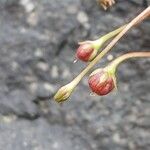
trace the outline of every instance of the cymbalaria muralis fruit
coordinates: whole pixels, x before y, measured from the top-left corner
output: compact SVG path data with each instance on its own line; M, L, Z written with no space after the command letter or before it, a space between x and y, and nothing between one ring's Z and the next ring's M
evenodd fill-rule
M112 91L115 87L115 84L114 77L111 73L110 71L105 68L103 69L98 69L93 72L90 76L88 82L91 89L93 93L97 93L96 94L101 96L106 95Z
M103 44L109 40L113 37L115 36L123 30L123 28L127 25L123 25L125 26L122 26L119 28L103 36L98 39L93 41L89 41L79 42L79 46L80 45L78 49L77 50L76 55L77 59L79 59L85 62L91 61L96 57L98 52L103 45Z
M85 56L82 54L85 58L86 55L86 59L82 61L91 61L81 73L68 84L60 88L54 97L55 101L60 102L66 101L68 99L75 88L84 76L98 63L102 57L106 55L115 45L131 28L140 23L144 20L150 16L150 6L144 10L130 22L127 24L117 29L120 31L116 34L112 36L110 36L110 33L116 33L116 30L112 31L101 38L106 37L107 41L109 39L112 37L114 37L110 43L102 50L100 52L98 55L92 58L92 47L93 49L94 47L88 44L87 46L87 43L88 42L78 43L81 44L81 47L79 47L78 51L80 51L84 49L88 49L88 51L90 54L90 56L86 54ZM117 58L109 64L109 65L102 69L94 71L91 75L89 79L89 84L93 92L94 92L99 95L106 95L112 91L116 86L116 80L115 75L117 66L123 61L129 58L140 57L150 57L150 52L134 52L136 53L131 53L123 55ZM101 46L102 45L97 45L100 47L96 47L96 49L97 51ZM81 53L76 56L81 56L81 54ZM86 45L82 45L82 44L86 44Z

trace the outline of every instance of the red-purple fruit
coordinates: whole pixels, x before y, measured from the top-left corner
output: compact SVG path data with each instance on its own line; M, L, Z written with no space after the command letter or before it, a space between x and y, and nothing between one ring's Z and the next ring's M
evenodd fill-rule
M97 50L98 51L95 47L95 46L92 42L88 41L90 42L86 41L88 42L82 42L84 43L80 44L79 48L77 49L76 56L77 58L85 62L87 62L93 60L97 54Z
M90 87L92 91L92 92L96 93L96 94L101 96L106 95L112 91L115 87L115 82L113 77L114 76L110 74L107 70L103 69L98 69L94 71L90 76L88 82Z

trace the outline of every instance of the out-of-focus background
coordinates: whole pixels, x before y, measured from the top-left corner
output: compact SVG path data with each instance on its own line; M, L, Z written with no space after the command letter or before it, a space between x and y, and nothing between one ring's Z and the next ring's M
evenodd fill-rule
M129 21L142 11L144 7L142 0L118 0L116 4L106 12L96 4L96 0L0 0L0 150L150 150L150 59L133 59L125 63L120 66L117 73L118 87L119 90L104 97L90 96L90 91L87 84L87 77L85 77L67 102L62 105L57 104L52 97L59 87L69 82L86 66L80 62L73 64L75 54L75 50L78 46L76 42L88 39L92 40L112 30ZM143 23L129 32L98 65L101 67L106 65L112 57L116 57L128 51L150 50L150 21L148 20ZM150 4L150 0L146 1Z

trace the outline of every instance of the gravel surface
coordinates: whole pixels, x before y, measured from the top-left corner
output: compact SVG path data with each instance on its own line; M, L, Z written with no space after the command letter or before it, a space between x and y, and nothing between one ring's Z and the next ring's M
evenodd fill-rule
M96 39L99 35L103 35L130 20L144 9L143 0L132 0L126 1L122 0L118 0L115 6L107 11L103 10L96 5L96 1L92 0L0 0L0 150L150 150L150 144L150 68L150 59L134 59L122 64L117 71L118 91L104 97L90 96L90 92L87 83L87 77L82 80L81 83L68 101L62 105L57 104L52 97L59 87L69 82L86 66L80 62L73 64L75 53L75 49L78 47L77 42L87 39ZM129 51L150 50L150 20L147 20L141 25L131 30L113 49L97 66L104 66L108 63L108 59L113 56L115 57ZM150 0L147 0L149 6Z

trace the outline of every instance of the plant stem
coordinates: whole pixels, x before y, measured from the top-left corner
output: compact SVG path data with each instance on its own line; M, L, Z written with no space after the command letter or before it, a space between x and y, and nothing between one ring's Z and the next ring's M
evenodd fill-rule
M103 36L102 36L96 40L92 41L94 44L94 48L97 50L99 50L104 43L112 38L118 34L124 29L126 25L124 25L120 27L115 30L108 33ZM77 43L80 44L78 45L84 44L89 41L84 41L82 42ZM89 42L91 42L90 40Z
M150 57L150 52L130 52L132 53L128 53L121 56L112 61L108 66L114 69L114 74L116 70L116 68L117 68L119 64L126 60L132 58L134 58L141 57L139 58L144 57Z
M100 40L102 38L103 39L103 43L105 43L105 42L119 33L127 26L125 25L122 26L111 32L110 32L97 40Z
M109 43L106 47L94 60L90 62L86 68L75 78L74 79L72 82L74 82L75 85L77 85L80 81L89 71L103 56L108 53L119 40L128 30L138 23L142 22L145 19L150 16L150 6L148 7L141 13L136 17L129 23L126 26L113 40Z

